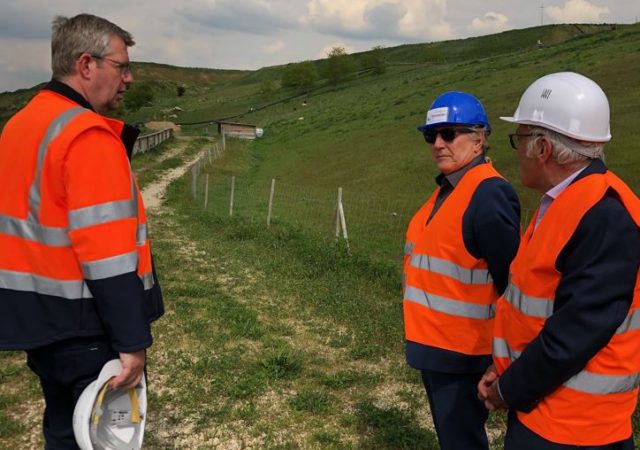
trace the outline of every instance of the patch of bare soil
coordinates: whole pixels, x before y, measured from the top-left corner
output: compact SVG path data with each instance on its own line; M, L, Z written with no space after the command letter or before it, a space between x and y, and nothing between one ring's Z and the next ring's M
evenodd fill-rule
M158 180L146 186L142 191L142 195L145 206L147 210L156 209L163 203L167 186L176 179L181 177L189 168L192 165L202 157L205 151L203 150L184 163L183 165L169 170L162 174ZM168 156L165 154L165 159L178 154L184 150L185 145L176 147L172 152L168 152Z
M180 126L172 122L166 121L153 121L145 123L146 128L159 131L169 128L173 129L175 133L179 133L181 131Z

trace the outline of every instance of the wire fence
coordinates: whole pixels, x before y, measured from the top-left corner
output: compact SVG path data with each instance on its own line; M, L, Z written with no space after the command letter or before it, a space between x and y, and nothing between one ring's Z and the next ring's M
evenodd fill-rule
M250 178L221 173L214 170L217 159L224 153L221 144L215 144L212 149L190 168L190 200L195 207L204 209L217 216L241 218L267 227L283 223L297 227L322 239L343 241L350 250L377 258L398 262L402 258L406 230L409 222L421 204L399 198L392 200L381 198L371 193L345 190L339 186L323 189L302 187L280 179L259 183ZM526 225L531 216L531 211L522 211L522 217Z
M415 202L387 201L372 194L345 190L338 186L324 189L310 189L289 183L285 180L275 179L258 184L250 178L225 174L221 175L212 169L222 150L218 144L213 149L192 166L188 174L190 189L189 196L195 207L204 209L217 216L241 218L267 227L285 223L326 240L339 240L355 252L365 252L374 257L395 260L401 257L404 246L404 235L409 221L419 206Z

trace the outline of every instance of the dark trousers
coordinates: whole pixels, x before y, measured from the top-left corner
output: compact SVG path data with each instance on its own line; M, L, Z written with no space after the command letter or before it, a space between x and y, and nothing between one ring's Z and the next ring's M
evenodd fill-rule
M118 358L118 353L111 349L108 340L103 337L92 337L88 338L75 338L59 342L36 349L27 351L27 363L31 370L39 377L45 401L45 407L43 419L43 430L46 450L79 450L74 437L72 420L74 408L77 400L86 386L96 379L103 365L109 360Z
M488 441L484 426L488 416L488 412L477 396L477 385L483 373L461 374L453 374L422 370L422 378L430 404L433 419L441 450L488 450Z
M525 427L517 418L516 413L510 413L508 419L507 433L505 439L505 450L634 450L633 438L631 437L627 440L601 446L580 446L566 445L554 443L547 440Z

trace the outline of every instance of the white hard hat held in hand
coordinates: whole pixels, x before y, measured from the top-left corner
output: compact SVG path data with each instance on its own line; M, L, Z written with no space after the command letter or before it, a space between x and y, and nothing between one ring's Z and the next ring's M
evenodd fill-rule
M114 390L110 385L110 381L122 371L122 364L117 358L105 364L96 380L89 384L82 393L74 409L73 420L74 435L79 446L82 450L136 450L142 447L147 408L146 387L146 381L144 376L139 384L134 389L124 390Z
M592 142L608 142L611 138L609 121L610 117L609 103L605 94L598 84L585 76L572 72L560 72L543 76L532 83L526 90L522 96L516 111L512 117L499 117L508 122L543 127L560 133L577 140Z

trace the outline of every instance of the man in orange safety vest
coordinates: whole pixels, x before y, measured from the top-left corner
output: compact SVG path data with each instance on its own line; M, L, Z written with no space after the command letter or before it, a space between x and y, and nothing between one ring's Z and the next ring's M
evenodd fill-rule
M72 424L74 406L83 389L97 377L105 362L118 357L124 369L111 381L114 388L133 388L141 380L145 364L145 351L152 343L150 323L163 314L163 302L152 261L146 217L139 190L129 162L130 150L137 136L136 130L103 115L117 108L133 80L127 48L135 44L130 34L108 20L88 14L81 14L71 18L56 17L53 22L52 47L53 78L28 104L8 121L0 137L0 250L0 350L26 350L28 366L39 377L45 400L43 428L46 448L77 449Z
M631 417L636 407L640 377L640 290L638 274L640 259L640 202L632 190L604 166L604 146L611 138L609 123L609 102L603 90L591 79L572 71L546 75L532 83L523 94L515 114L502 119L518 125L510 140L519 164L522 183L542 194L540 205L523 236L518 253L511 266L509 285L497 304L493 343L494 366L490 367L478 386L479 395L489 409L509 408L509 418L505 444L507 450L557 450L578 448L608 450L633 448Z

